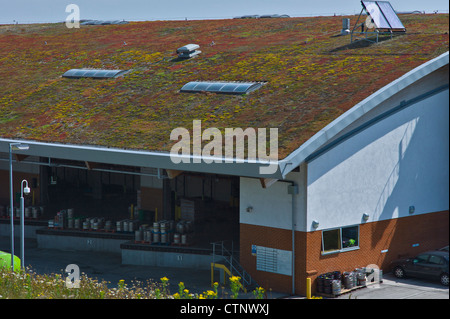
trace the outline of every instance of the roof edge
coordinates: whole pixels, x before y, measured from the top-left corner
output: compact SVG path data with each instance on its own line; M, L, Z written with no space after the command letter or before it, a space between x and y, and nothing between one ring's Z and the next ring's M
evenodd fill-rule
M27 144L31 147L26 151L14 151L14 154L21 154L33 156L45 157L111 164L142 167L158 168L194 172L262 178L268 178L281 179L282 177L279 165L279 161L273 160L252 160L221 157L208 157L191 155L187 156L181 155L175 155L176 161L173 160L169 152L161 152L138 150L131 150L98 146L52 143L29 140L10 139L6 138L0 138L0 152L9 153L9 143L22 143Z

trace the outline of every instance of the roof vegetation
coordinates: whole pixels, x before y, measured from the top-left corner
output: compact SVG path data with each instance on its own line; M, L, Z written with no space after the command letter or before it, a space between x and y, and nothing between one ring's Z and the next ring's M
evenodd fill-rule
M350 44L349 36L339 36L343 17L331 17L134 22L128 24L97 26L84 25L79 29L67 29L64 24L8 25L0 26L0 137L63 143L82 144L159 151L169 151L174 142L170 140L170 131L177 127L192 128L192 120L202 120L202 127L216 127L222 130L228 127L279 128L279 157L285 157L331 121L374 92L419 65L447 51L449 43L449 15L434 14L430 15L412 14L399 16L407 30L406 34L383 39L378 44L358 43ZM248 95L196 94L184 94L179 91L189 81L220 81L267 82L264 86ZM70 79L61 77L68 69L83 69L131 70L127 75L104 81L86 78ZM200 44L202 55L186 60L177 59L176 49L187 43Z

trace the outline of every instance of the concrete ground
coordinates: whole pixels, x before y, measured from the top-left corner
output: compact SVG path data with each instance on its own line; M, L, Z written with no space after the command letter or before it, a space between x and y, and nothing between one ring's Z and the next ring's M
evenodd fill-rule
M438 281L413 278L398 279L391 273L383 274L383 283L376 285L372 285L365 288L358 289L342 295L334 299L449 299L449 287L441 285Z

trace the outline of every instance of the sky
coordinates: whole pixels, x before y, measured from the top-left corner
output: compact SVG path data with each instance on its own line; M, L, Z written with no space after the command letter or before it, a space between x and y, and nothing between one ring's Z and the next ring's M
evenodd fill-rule
M23 23L64 22L69 14L65 12L66 6L73 3L79 6L81 19L144 21L149 20L219 19L251 14L287 14L293 17L306 16L353 14L359 14L361 7L360 0L241 0L129 0L0 0L0 24ZM402 12L418 10L430 13L435 11L449 13L449 4L447 0L390 0L394 10Z

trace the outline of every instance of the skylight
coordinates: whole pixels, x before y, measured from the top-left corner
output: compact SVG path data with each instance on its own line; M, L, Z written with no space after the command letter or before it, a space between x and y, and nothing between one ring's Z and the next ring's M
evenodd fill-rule
M111 78L115 78L127 72L126 70L112 70L92 69L72 69L67 71L61 76L69 78L94 78L98 79Z
M228 94L246 94L258 89L263 85L259 82L198 82L194 81L186 84L181 88L180 92L194 93L199 92L206 92Z

